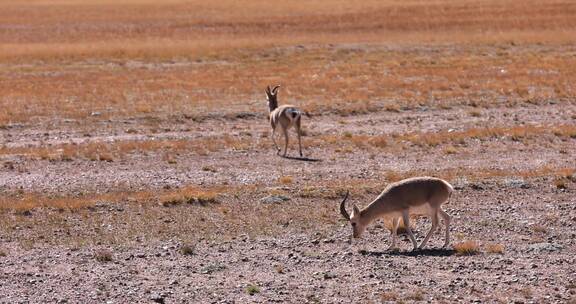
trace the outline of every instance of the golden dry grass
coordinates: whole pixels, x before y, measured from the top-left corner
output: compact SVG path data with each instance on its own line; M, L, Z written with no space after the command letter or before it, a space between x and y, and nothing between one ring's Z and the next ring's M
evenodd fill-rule
M293 183L294 179L292 176L281 176L279 179L279 181L281 184L288 185Z
M461 131L449 131L431 132L425 133L421 132L394 136L401 141L407 141L413 144L421 146L435 146L447 143L460 144L469 139L479 139L500 138L505 137L515 141L519 141L528 138L548 134L552 134L559 137L568 138L574 137L576 133L576 125L551 125L547 126L527 125L522 126L504 127L472 128Z
M193 139L124 140L105 142L97 141L81 143L70 143L36 147L14 147L0 146L0 155L18 155L33 159L39 159L53 161L70 161L76 159L111 162L115 160L122 159L134 154L163 151L164 155L163 159L172 164L176 163L175 155L179 153L193 153L199 155L207 155L211 153L225 150L236 151L263 149L268 149L272 146L270 142L254 136L238 136L225 135L204 137ZM576 136L576 125L558 125L554 126L546 125L524 125L509 127L471 128L461 131L415 132L402 134L382 135L354 135L350 133L322 135L306 138L304 142L304 147L334 147L337 151L351 153L361 150L369 150L396 149L403 146L412 145L419 147L433 147L445 144L451 144L444 149L445 154L454 154L459 152L456 146L464 144L470 139L479 140L504 139L520 141L548 135L566 139ZM216 168L204 167L204 171L215 172ZM568 180L560 180L565 184Z
M524 178L545 177L549 177L570 176L576 172L576 168L572 167L565 167L557 168L544 165L540 167L526 170L495 169L481 168L483 169L469 168L452 168L440 170L423 170L399 172L389 171L384 174L388 182L393 182L410 177L422 175L435 176L451 181L460 178L466 178L472 181L477 181L491 179L496 179L506 177L520 177Z
M573 16L576 4L558 1L465 1L362 1L322 0L272 3L258 0L205 2L196 0L155 3L147 0L120 1L85 1L25 2L0 1L0 17L6 30L0 33L0 62L4 63L0 76L0 125L57 118L100 120L116 117L183 114L198 118L225 105L228 112L261 111L261 90L268 83L286 83L282 99L301 100L301 105L313 113L325 111L346 115L382 110L393 111L423 105L445 108L460 104L485 106L496 103L511 105L545 102L551 99L567 100L574 97L576 77L572 43L576 25ZM430 48L415 47L424 44Z
M467 42L508 40L513 37L520 41L566 41L576 26L576 21L572 18L576 5L566 1L526 2L492 0L459 2L445 1L371 1L353 2L338 0L318 0L302 2L285 2L273 3L259 0L206 2L197 0L154 3L148 0L115 2L113 1L66 1L17 3L6 1L0 3L0 18L13 27L3 33L4 49L2 59L41 58L98 57L170 56L195 54L199 51L213 51L223 48L229 50L235 47L256 47L314 42L345 42L349 43L393 41L397 42L424 41L434 42L461 41ZM555 30L559 35L548 35Z
M380 298L381 302L396 301L398 300L399 296L397 292L391 291L389 292L383 292L380 294Z
M457 243L453 245L454 249L458 255L475 255L479 253L480 253L480 247L477 241L466 241L458 243Z
M102 194L93 193L80 195L64 195L60 196L50 195L49 196L36 193L28 193L16 194L0 198L0 211L14 211L18 213L22 213L37 208L52 208L62 210L76 210L93 206L99 203L108 203L115 204L125 202L135 202L140 204L157 203L163 206L172 206L186 203L202 205L218 203L217 197L221 193L233 193L237 189L233 187L216 186L200 188L196 186L188 186L177 189L172 189L161 191L126 191L118 190L114 192Z
M0 197L0 211L12 211L20 214L36 208L52 208L60 210L79 210L102 203L116 204L121 203L130 203L159 205L167 207L188 204L202 206L219 205L220 196L234 196L240 193L258 195L260 191L256 185L233 186L227 185L199 186L192 185L174 189L166 189L158 191L126 191L119 189L105 194L89 193L78 195L44 195L37 193L17 193ZM406 178L421 175L436 176L450 181L459 178L465 178L471 181L478 180L518 177L528 178L543 177L572 176L576 172L576 168L558 168L544 166L524 171L515 171L490 169L456 168L432 171L422 170L415 172L408 171L402 172L388 171L384 173L386 182L393 182ZM373 178L325 180L307 183L293 190L293 195L302 198L317 198L325 200L332 200L342 198L347 189L354 189L352 195L377 195L382 189L382 178L375 177ZM280 178L277 182L279 186L286 185L284 179ZM272 194L285 194L283 190L277 193L275 189ZM389 228L391 223L384 221L385 226ZM404 228L402 222L400 228ZM219 208L227 208L223 206Z
M486 245L486 252L496 254L504 254L505 250L505 246L501 244L493 243L491 243Z
M75 159L81 159L95 161L106 161L110 162L134 154L142 154L159 151L166 153L164 159L169 163L175 163L174 155L169 153L188 152L200 155L204 155L225 149L236 150L246 150L259 143L239 137L225 135L225 136L185 140L184 139L148 140L128 140L108 142L100 142L102 141L73 144L60 144L51 146L29 147L0 147L0 155L20 155L32 159L39 159L53 161L69 161ZM207 167L205 171L214 171Z

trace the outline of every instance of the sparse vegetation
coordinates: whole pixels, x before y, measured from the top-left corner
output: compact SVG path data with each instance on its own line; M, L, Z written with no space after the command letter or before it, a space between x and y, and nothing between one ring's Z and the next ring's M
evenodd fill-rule
M537 224L535 224L531 226L532 230L536 233L540 233L541 234L547 233L547 229L543 225Z
M410 294L405 297L409 300L414 301L423 301L424 299L424 295L422 291L421 290L417 290Z
M447 146L444 151L447 154L456 154L458 151L455 147L450 145L451 146Z
M292 184L294 179L293 178L292 176L281 176L279 179L279 181L280 183L285 185Z
M491 243L486 245L486 252L494 254L504 254L505 249L504 245L495 243Z
M184 255L190 256L195 254L195 251L196 245L189 245L185 244L180 247L180 252L183 256Z
M458 255L475 255L480 253L480 247L477 241L465 241L463 242L457 243L453 245L454 249Z
M482 115L480 111L476 110L473 110L469 112L469 115L472 117L481 117Z
M285 269L283 265L279 264L278 264L274 266L274 271L275 269L276 273L280 274L284 274L285 273Z
M380 298L381 302L385 302L394 301L398 300L399 296L398 293L391 291L387 292L383 292L380 294Z
M248 293L250 295L254 295L258 293L260 293L260 289L257 285L253 284L251 284L246 287L246 293Z
M568 179L567 178L559 177L554 180L554 184L557 189L561 189L562 190L567 189L568 181Z
M329 0L268 2L259 1L141 0L64 0L0 1L0 205L0 254L5 280L0 293L11 302L166 302L182 299L199 302L244 301L248 298L284 302L393 302L569 302L575 291L570 260L574 249L567 243L575 217L571 203L576 177L572 156L576 137L575 3L570 1L449 1ZM449 180L456 190L445 210L454 218L454 252L464 255L486 252L473 258L443 257L455 253L451 250L406 251L410 240L400 237L402 251L388 252L378 233L391 226L386 221L366 233L360 256L345 236L351 228L338 215L338 203L350 189L350 202L364 208L390 182L424 174ZM313 115L303 117L304 149L309 161L277 158L271 145L263 88L277 83L286 91L285 100ZM430 226L430 220L413 220L420 239ZM471 236L479 240L505 240L505 244L465 241ZM436 248L444 236L440 230L430 240ZM294 157L296 142L292 136L288 153ZM291 284L294 278L305 278L305 286ZM533 257L551 258L551 263L540 263Z
M212 166L203 166L202 169L202 171L210 172L215 173L218 171Z
M207 191L198 189L194 187L186 187L178 190L169 192L160 196L159 199L161 206L170 206L184 204L196 204L204 206L206 205L219 203L217 199L219 193L214 191Z
M225 134L221 136L214 136L198 139L192 141L181 139L132 140L109 142L89 142L85 144L61 144L48 147L0 147L0 156L4 155L9 156L19 155L34 159L39 159L51 161L69 161L77 159L112 162L116 159L123 159L135 153L140 153L165 151L163 159L170 164L176 164L175 153L190 152L200 155L204 155L225 150L249 150L258 147L268 149L272 146L267 141L263 142L254 137L240 138ZM557 134L564 137L571 132L576 132L576 126L565 125L555 126L537 126L528 125L513 127L472 128L462 131L414 132L391 135L353 135L346 133L340 136L332 135L324 135L311 138L305 141L305 146L327 147L334 146L337 152L354 153L360 149L383 149L405 145L418 148L435 147L445 144L449 144L444 150L446 154L453 154L458 152L457 147L465 144L468 139L484 140L505 138L514 141L520 141L537 136ZM568 177L559 177L556 184L562 187L570 180ZM215 172L215 168L211 166L203 166L202 171Z
M521 294L527 299L531 299L533 295L533 292L531 288L530 287L526 287L522 289L521 290Z
M94 253L94 258L99 262L109 262L113 260L113 256L111 251L107 250L99 250Z
M90 1L72 6L62 3L52 3L50 9L38 4L20 5L8 2L0 4L0 17L4 22L37 29L24 36L19 30L3 32L0 60L9 67L3 71L18 72L20 77L3 77L0 122L7 124L56 115L62 118L100 120L138 115L183 113L198 121L211 115L192 110L200 105L209 111L225 104L239 105L254 94L254 82L236 82L257 75L280 75L291 82L295 98L306 96L305 108L314 113L327 109L343 116L383 110L393 112L422 106L448 108L461 104L467 106L511 105L524 103L539 104L551 99L573 98L574 76L571 69L571 58L552 52L533 53L510 45L510 39L527 44L535 42L571 43L573 22L570 3L531 2L520 9L516 3L484 3L473 21L461 11L478 3L433 3L422 2L409 4L374 0L345 5L328 5L324 0L298 4L275 4L250 1L241 4L228 2L204 4L197 1L182 3L178 1L154 5L141 1L131 1L131 6ZM329 43L426 44L438 51L432 52L374 48L359 51L353 48L338 50L328 47L306 47ZM113 63L130 62L144 66L150 62L161 66L188 65L188 69L173 69L168 74L159 69L143 69L119 65L103 68L76 64L96 60ZM202 23L213 30L207 32L203 27L190 27L184 32L180 30L181 15L187 15L190 24ZM77 71L82 70L84 79L90 79L90 86L84 90L78 88ZM24 73L14 69L20 62L43 61L43 65L30 65ZM85 16L86 31L80 36L76 29L78 16ZM99 13L109 16L108 22L119 25L111 29L98 19ZM236 66L220 65L222 61L239 63L252 68L238 70ZM455 52L443 52L445 43L457 43ZM487 42L498 47L487 50L476 45ZM146 90L138 90L138 79L147 84ZM28 103L10 103L11 95ZM324 89L321 94L310 83L320 84ZM37 14L43 16L36 21L25 17ZM306 46L296 52L291 51L293 45ZM255 113L256 107L250 107L242 113ZM35 83L34 91L22 83ZM279 36L272 28L283 28ZM503 17L494 22L493 13ZM189 79L185 84L172 79ZM192 64L199 57L203 65ZM373 102L374 95L385 102ZM53 90L54 79L61 85ZM406 25L407 17L415 21ZM324 100L334 101L327 107ZM362 27L362 36L356 33ZM370 69L361 63L370 63Z

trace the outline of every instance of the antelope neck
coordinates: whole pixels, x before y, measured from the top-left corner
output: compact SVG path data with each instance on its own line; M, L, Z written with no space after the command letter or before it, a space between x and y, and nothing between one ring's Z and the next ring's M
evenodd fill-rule
M269 100L269 112L271 112L275 110L278 106L277 102L270 102Z
M377 219L381 217L382 215L393 211L390 205L385 201L382 198L378 198L375 200L362 210L361 209L360 215L364 222L368 224Z

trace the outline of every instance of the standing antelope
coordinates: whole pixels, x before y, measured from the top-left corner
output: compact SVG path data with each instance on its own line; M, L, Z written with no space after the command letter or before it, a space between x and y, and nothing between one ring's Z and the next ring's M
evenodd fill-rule
M444 220L446 227L444 248L448 246L450 241L449 234L450 217L446 212L442 210L441 205L448 201L454 188L447 182L441 179L430 177L413 177L388 185L378 197L365 208L361 210L354 204L351 216L347 213L345 203L349 193L347 192L343 200L340 205L340 212L351 224L354 238L359 238L368 225L373 221L379 218L392 219L392 242L388 250L392 250L396 248L397 229L399 224L400 218L403 220L406 230L415 250L422 249L438 226L438 216L440 215ZM432 223L432 227L418 248L418 246L409 224L410 215L424 215L426 214L430 216Z
M285 140L285 146L283 156L286 156L289 138L288 135L288 129L293 126L295 127L298 138L299 149L299 153L301 157L303 156L302 152L301 137L301 119L303 112L294 106L290 105L286 105L278 106L277 96L279 84L272 89L268 85L265 91L269 109L269 118L272 129L272 139L277 150L277 154L279 154L281 150L278 146L275 139L275 132L277 127L280 126L283 132Z

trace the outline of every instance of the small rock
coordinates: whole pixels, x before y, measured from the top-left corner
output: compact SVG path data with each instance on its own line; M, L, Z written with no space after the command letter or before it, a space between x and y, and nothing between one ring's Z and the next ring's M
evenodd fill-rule
M290 198L282 195L270 195L270 196L263 198L260 201L263 203L267 204L271 204L282 203L282 202L290 200Z
M323 279L326 280L336 278L336 275L329 272L325 272L323 275Z
M165 303L165 299L162 295L154 294L156 295L152 295L150 299L154 302L157 303L163 304Z
M540 252L545 251L552 252L560 250L564 248L561 245L545 242L541 243L536 243L528 246L527 251L531 251Z
M512 188L519 188L526 189L530 188L530 184L525 181L522 179L506 179L504 182L505 185Z
M482 185L473 183L474 184L471 184L469 185L471 189L476 190L482 190L485 188Z

